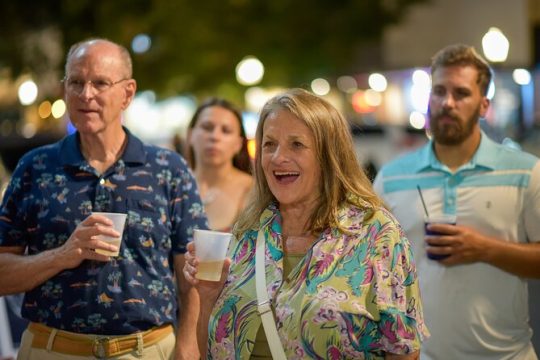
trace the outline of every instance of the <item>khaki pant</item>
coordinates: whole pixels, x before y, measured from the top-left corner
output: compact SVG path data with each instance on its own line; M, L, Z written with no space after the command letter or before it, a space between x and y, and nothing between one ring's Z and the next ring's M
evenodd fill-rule
M133 351L129 353L114 357L108 359L121 360L170 360L174 359L174 353L176 338L174 332L168 335L162 340L143 349L142 354L137 354L137 351ZM23 332L20 348L17 359L20 360L73 360L96 359L94 356L78 356L72 355L49 351L45 349L36 349L31 347L33 335L28 329Z

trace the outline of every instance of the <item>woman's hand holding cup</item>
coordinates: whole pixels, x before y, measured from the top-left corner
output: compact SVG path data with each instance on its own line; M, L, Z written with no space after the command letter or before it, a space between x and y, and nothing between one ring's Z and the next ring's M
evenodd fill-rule
M198 291L201 302L202 303L207 301L214 304L222 289L230 269L231 259L227 258L223 261L221 277L218 281L210 281L198 279L197 274L199 270L200 262L199 258L196 255L196 245L194 241L187 244L187 251L185 254L185 262L183 272L187 282L196 287Z

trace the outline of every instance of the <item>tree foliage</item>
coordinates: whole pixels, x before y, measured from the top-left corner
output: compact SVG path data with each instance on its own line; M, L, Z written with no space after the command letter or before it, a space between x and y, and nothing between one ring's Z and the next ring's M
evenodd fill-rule
M380 60L380 53L372 45L379 41L384 28L399 21L409 6L426 0L212 0L205 1L181 0L21 0L15 1L3 0L0 4L0 19L2 39L0 43L0 68L10 68L13 77L25 71L40 73L48 63L61 77L64 55L71 44L89 37L105 37L129 47L134 36L140 33L147 33L152 38L152 47L145 54L134 54L134 70L140 89L153 89L163 97L186 92L202 95L219 92L240 93L242 87L236 83L234 71L237 63L246 55L255 55L263 62L266 70L262 85L301 86L320 76L332 76L361 71L369 64ZM62 54L60 61L56 57L48 62L39 61L41 57L46 57L50 47L44 44L41 51L35 51L36 43L27 40L47 29L57 36Z

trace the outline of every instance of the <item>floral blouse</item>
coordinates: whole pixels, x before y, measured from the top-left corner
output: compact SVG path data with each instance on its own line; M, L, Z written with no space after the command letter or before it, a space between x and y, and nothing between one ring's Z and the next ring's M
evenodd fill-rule
M268 290L275 316L278 332L288 359L383 359L385 353L406 354L419 350L421 341L429 335L424 323L417 276L410 246L399 225L389 212L381 208L368 220L364 220L365 210L351 205L344 206L339 213L340 224L352 234L347 235L332 227L322 232L317 240L287 278L283 280L283 242L281 232L281 216L276 205L272 204L263 213L260 219L260 226L266 237L266 255L265 264ZM232 242L228 252L232 262L229 275L209 322L208 359L249 359L257 332L262 323L258 313L255 285L255 254L257 230L251 230Z

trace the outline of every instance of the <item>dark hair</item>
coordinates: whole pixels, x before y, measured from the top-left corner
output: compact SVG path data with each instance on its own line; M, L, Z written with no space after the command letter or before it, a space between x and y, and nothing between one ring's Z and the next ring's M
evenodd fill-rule
M478 72L477 84L478 84L483 95L487 95L488 89L493 75L489 64L476 51L474 47L462 44L454 44L446 47L437 52L432 58L431 71L432 76L438 68L453 66L472 66L476 68Z
M190 130L195 127L203 110L210 107L221 107L233 113L238 122L240 129L240 135L242 138L242 146L240 151L233 157L233 166L242 171L251 174L251 163L247 147L247 139L243 124L241 112L230 102L224 98L211 97L202 102L196 110L189 124L188 129ZM186 157L192 169L195 169L195 160L192 146L188 146L186 150Z

